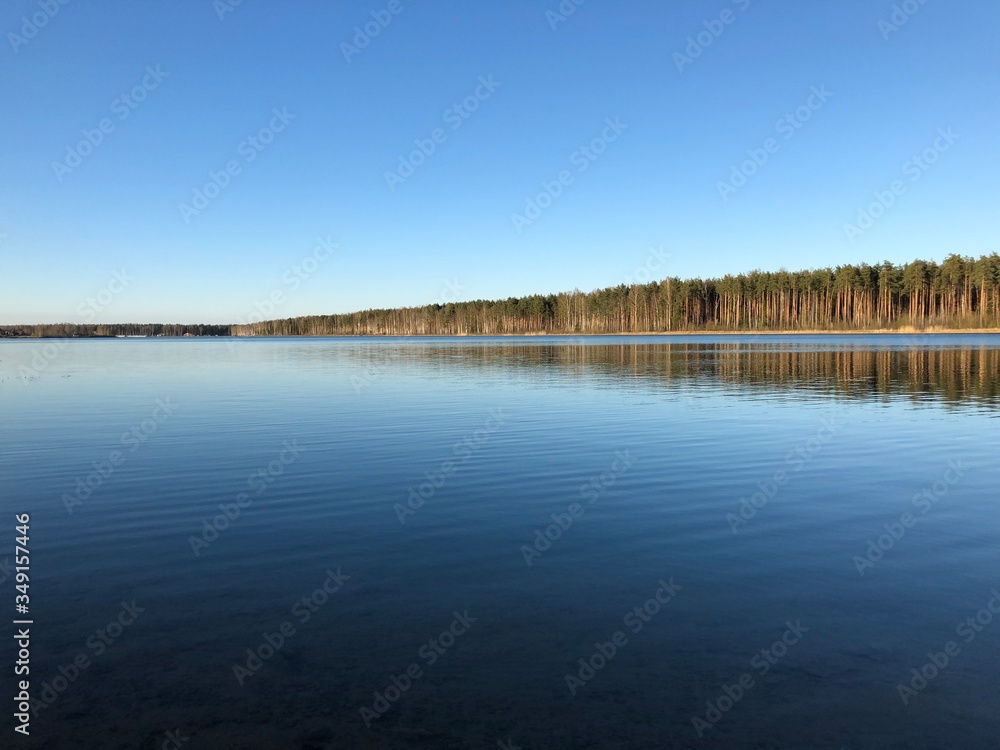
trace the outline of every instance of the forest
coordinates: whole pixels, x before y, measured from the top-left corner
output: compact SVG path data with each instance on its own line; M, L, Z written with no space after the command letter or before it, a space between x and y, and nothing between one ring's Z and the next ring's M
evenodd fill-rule
M164 336L411 335L589 334L746 331L842 331L1000 328L1000 254L975 258L952 254L942 262L916 260L908 264L848 265L805 271L752 272L707 279L668 278L645 284L621 285L585 293L580 291L494 300L480 300L407 308L367 310L353 313L310 316L228 325L126 324L61 324L0 326L0 337L77 337L131 335Z
M89 324L61 323L50 324L0 325L0 337L33 337L58 338L137 336L231 336L231 325L139 324Z
M827 331L976 329L1000 327L1000 254L975 258L952 254L941 263L917 260L907 264L849 265L806 271L754 272L708 280L668 278L647 284L621 285L585 293L580 291L491 301L481 300L411 308L369 310L346 314L302 317L231 326L233 336L285 335L433 335L568 334L752 331Z

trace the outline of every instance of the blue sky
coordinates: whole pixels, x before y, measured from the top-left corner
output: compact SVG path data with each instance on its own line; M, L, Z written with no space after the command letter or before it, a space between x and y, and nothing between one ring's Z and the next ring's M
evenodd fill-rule
M597 288L636 278L730 273L995 252L998 248L1000 67L994 44L1000 6L985 0L910 0L894 14L893 3L852 0L829 3L747 0L606 3L383 0L338 3L207 0L100 3L15 0L0 10L0 173L0 322L226 322L353 310ZM889 204L869 226L858 214L878 200Z

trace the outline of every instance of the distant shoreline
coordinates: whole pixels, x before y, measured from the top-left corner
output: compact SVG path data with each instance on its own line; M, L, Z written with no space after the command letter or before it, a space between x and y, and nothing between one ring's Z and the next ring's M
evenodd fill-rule
M257 339L286 338L374 339L395 338L424 339L438 338L470 339L485 338L614 338L642 336L647 337L672 337L789 336L852 336L867 335L890 336L980 335L999 335L1000 329L995 328L984 329L840 330L735 331L670 331L603 333L541 332L477 334L296 334L236 335L124 336L10 336L0 337L0 341L50 340L55 339L81 340L96 339L102 340L135 339Z

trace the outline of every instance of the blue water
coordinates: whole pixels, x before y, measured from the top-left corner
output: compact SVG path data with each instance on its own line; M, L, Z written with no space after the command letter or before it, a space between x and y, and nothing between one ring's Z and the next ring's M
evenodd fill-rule
M13 562L14 513L31 514L31 690L37 706L27 741L5 719L4 748L159 748L179 731L183 748L991 748L1000 734L1000 508L1000 336L572 337L433 339L163 339L0 342L0 494L4 523L0 562ZM14 579L0 584L4 601L14 600ZM16 694L9 665L1 684Z

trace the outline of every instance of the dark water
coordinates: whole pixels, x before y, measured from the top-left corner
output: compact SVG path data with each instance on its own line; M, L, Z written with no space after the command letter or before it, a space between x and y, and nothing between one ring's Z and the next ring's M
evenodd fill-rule
M14 733L9 699L0 746L36 748L994 748L1000 739L1000 609L1000 419L1000 336L745 338L128 340L0 343L0 498L4 514L0 560L13 563L14 513L31 513L31 689L37 706L29 741ZM2 686L13 696L13 627L7 619ZM2 583L4 612L13 612L14 580Z

